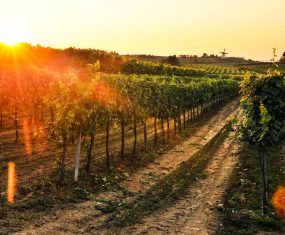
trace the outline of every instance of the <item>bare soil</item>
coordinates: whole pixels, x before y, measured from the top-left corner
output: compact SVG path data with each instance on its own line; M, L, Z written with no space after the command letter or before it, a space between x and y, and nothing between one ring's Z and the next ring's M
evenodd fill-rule
M122 234L201 234L214 234L217 229L219 229L219 223L217 210L222 210L223 208L222 200L223 194L227 186L227 182L231 174L233 168L237 161L236 156L238 145L234 143L230 135L218 148L204 172L207 178L198 180L195 184L188 189L186 194L183 199L179 201L174 205L147 218L142 223L122 230Z

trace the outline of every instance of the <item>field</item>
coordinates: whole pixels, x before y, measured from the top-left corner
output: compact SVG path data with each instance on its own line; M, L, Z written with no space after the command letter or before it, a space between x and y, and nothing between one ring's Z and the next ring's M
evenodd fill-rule
M196 69L204 71L208 74L228 75L232 76L233 75L244 75L247 71L252 73L255 74L265 74L270 68L273 69L277 69L284 73L285 69L285 65L280 63L278 63L275 65L271 63L258 63L260 64L255 63L257 64L245 65L225 65L205 64L196 64L188 65L186 66L192 69Z
M240 66L245 68L243 69L247 69L249 70L257 73L261 73L263 74L267 72L269 68L273 69L277 69L281 71L283 74L285 70L285 66L284 63L278 63L274 64L270 63L263 63L261 64L252 65L248 66L249 65L242 66Z
M45 1L29 0L1 1L0 28L0 235L221 235L285 235L285 35L284 0L250 1L205 0L201 1L146 0L142 1L126 0Z
M1 162L0 199L1 206L0 219L0 234L126 234L193 233L226 233L233 230L238 231L231 223L232 216L229 201L242 199L233 199L231 185L236 183L238 173L236 167L244 163L238 159L244 151L244 146L237 139L236 129L231 120L243 118L239 108L239 83L248 72L258 76L266 73L268 65L190 64L183 67L136 61L122 62L117 55L100 52L107 58L113 57L112 71L109 70L111 62L96 60L96 55L88 65L82 67L82 51L74 51L73 66L78 70L72 70L69 66L64 64L67 59L62 54L58 55L63 64L61 68L51 59L48 67L42 68L41 63L48 63L39 59L37 67L22 66L16 74L7 64L1 75L1 84L0 88L1 102L0 158ZM260 228L255 220L248 226L251 231L272 230L276 232L282 231L283 227L282 222L273 214L274 208L270 207L271 214ZM281 181L273 180L271 194ZM255 163L249 163L248 168L253 167ZM275 154L284 158L280 151ZM76 52L80 55L78 61ZM249 155L257 154L251 151ZM285 67L280 65L282 71ZM279 177L284 177L283 172Z

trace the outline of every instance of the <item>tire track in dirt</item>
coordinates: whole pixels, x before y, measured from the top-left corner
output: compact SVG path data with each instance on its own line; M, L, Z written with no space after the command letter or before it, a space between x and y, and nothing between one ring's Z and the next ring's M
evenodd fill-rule
M181 144L176 146L162 157L153 162L149 164L144 168L138 171L121 184L130 191L134 193L140 193L145 191L155 184L157 182L154 180L149 180L150 176L153 176L158 179L168 174L179 167L180 164L189 159L189 157L193 155L198 152L201 147L206 145L225 125L226 123L230 121L231 115L236 109L236 105L232 105L231 107L227 107L227 106L220 110L218 114L211 118L207 124L195 130L194 131L192 136L186 140Z
M134 195L144 192L157 182L154 180L149 180L150 173L155 174L157 178L161 178L175 170L181 164L195 154L199 149L210 141L215 135L221 131L225 125L230 119L232 114L236 112L238 105L238 100L234 100L226 105L206 123L194 130L192 136L177 146L172 150L157 159L132 175L121 184L130 191L134 192ZM44 216L32 226L27 224L27 229L15 234L88 234L84 228L94 229L109 216L95 209L96 202L92 201L88 201L74 205L70 205L67 209L55 211L52 215ZM103 193L96 198L117 198L122 196L113 192L108 193ZM132 200L134 198L128 198L128 200Z
M143 222L137 225L123 229L119 232L122 234L191 234L214 234L220 225L218 219L217 208L222 209L222 200L229 178L237 160L235 155L238 150L238 145L233 141L230 135L216 150L211 161L208 165L204 172L208 177L205 179L201 179L198 181L188 189L182 200L178 201L177 203L163 211L155 213L147 218L143 220Z

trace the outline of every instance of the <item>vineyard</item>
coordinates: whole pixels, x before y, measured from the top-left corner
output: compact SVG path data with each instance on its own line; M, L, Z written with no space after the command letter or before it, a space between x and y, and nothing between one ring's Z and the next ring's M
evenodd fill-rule
M212 212L214 207L228 215L223 224L233 217L230 202L243 199L232 197L224 203L220 202L224 192L228 192L227 183L239 160L232 157L246 151L236 139L245 140L257 148L262 160L262 169L263 213L273 209L269 204L269 193L268 182L277 187L277 183L267 179L267 158L269 149L282 145L283 137L284 78L280 72L267 72L266 65L250 65L242 66L199 64L176 66L132 60L126 61L118 59L116 54L101 54L107 57L114 56L119 63L110 70L106 69L110 62L96 60L97 54L90 56L91 50L71 50L60 53L61 61L68 61L69 53L73 52L72 67L65 64L59 69L50 58L47 66L23 64L15 69L8 63L2 63L0 78L0 158L1 162L0 201L1 205L0 220L0 233L21 232L25 234L60 234L62 224L66 224L66 232L75 235L84 222L84 231L88 234L95 228L103 232L114 234L119 231L129 235L152 230L154 234L161 229L167 233L178 231L184 233L197 227L202 231L209 231L205 220L198 221L193 217L205 218L209 215L216 229L222 229L216 212ZM243 95L240 103L242 111L238 112L239 94ZM184 226L173 225L173 221L183 221ZM269 130L275 130L273 135Z
M145 62L133 60L129 61L123 66L122 71L123 73L128 74L140 74L161 75L165 75L172 76L170 75L183 76L202 76L204 75L204 71L200 69L185 68L181 67L168 65L164 64Z
M183 76L206 76L219 78L223 78L230 77L235 79L242 78L247 72L251 72L253 74L266 74L269 69L273 67L271 63L257 63L250 65L235 65L213 64L189 64L185 65L183 69L179 69L179 67L170 66L164 65L159 65L154 63L146 62L140 62L132 61L126 64L123 68L122 72L129 74L136 73L157 74L161 74ZM277 63L274 67L284 73L285 67L283 63Z
M272 67L279 70L280 71L284 74L285 70L285 66L284 63L276 63L273 67L271 63L260 63L262 64L249 65L243 66L239 66L242 68L251 71L253 73L262 74L266 74L267 72L271 67L272 70Z
M285 235L285 35L284 0L260 1L231 1L221 0L187 1L159 0L155 1L111 0L62 1L10 0L1 2L0 27L0 235L219 235Z
M150 67L148 71L142 70L123 70L126 74L108 74L100 72L100 63L96 62L79 71L70 68L65 72L48 69L24 66L15 71L6 69L2 71L0 91L1 99L0 109L1 117L1 131L0 135L1 143L1 195L2 217L14 212L5 203L6 191L9 204L14 202L15 208L21 208L23 203L32 194L36 195L41 194L43 189L54 193L54 187L64 190L67 195L59 200L65 200L75 193L79 184L83 187L86 180L93 186L95 191L104 188L102 180L105 176L112 178L118 166L128 164L135 165L140 162L149 161L137 157L155 151L180 136L191 123L195 122L238 94L238 81L229 79L206 78L192 70L169 66L159 67L163 69L158 71L156 67ZM6 188L6 181L10 175L12 161L15 165L13 172L16 181ZM10 192L8 187L17 187L16 192ZM118 173L120 179L126 173ZM142 75L136 75L132 73L142 73ZM78 182L72 187L73 182ZM54 199L50 202L55 203Z
M167 75L188 76L192 76L190 77L197 76L226 75L244 75L251 67L234 66L226 65L204 64L189 64L183 67L174 66L156 63L136 61L137 60L131 60L125 64L122 68L122 72L128 74L134 74L132 73L141 74L162 74Z
M229 78L239 80L241 80L244 75L248 72L263 74L266 73L267 70L264 69L259 71L255 69L255 66L244 66L216 64L188 64L182 67L174 66L158 63L145 62L133 60L126 62L126 64L122 66L122 73L129 74L142 74L159 75L178 76L199 77L220 78L224 79ZM270 67L268 64L268 68Z
M185 128L186 123L200 115L209 109L237 94L238 87L237 82L230 80L200 79L179 77L137 76L95 74L92 78L79 79L75 74L69 73L61 77L52 77L43 73L42 77L51 79L49 84L43 83L36 78L33 82L37 84L36 90L30 91L31 97L16 96L24 92L23 87L31 88L30 84L25 84L21 82L32 82L32 80L13 81L22 83L20 91L15 91L15 87L11 87L10 92L3 83L2 97L6 97L5 106L1 108L1 117L2 129L5 117L13 117L15 132L14 142L19 143L19 128L24 130L24 143L27 151L27 155L31 155L31 147L29 141L29 126L35 126L36 137L52 141L64 149L60 160L61 164L61 183L63 183L66 150L67 146L77 141L77 150L80 151L81 138L89 138L86 170L90 174L90 164L95 134L100 133L105 129L106 135L106 166L110 168L110 156L108 147L110 130L120 125L121 133L121 159L124 160L124 129L131 124L134 134L134 143L131 155L136 155L137 133L137 125L144 124L144 147L147 151L147 120L154 119L154 141L157 142L158 119L161 123L163 140L169 137L170 120L174 120L175 131L181 132L182 126ZM15 160L12 158L8 158L4 161ZM164 131L164 123L166 123L166 131ZM16 97L9 97L14 93ZM12 80L7 82L11 84Z
M193 65L189 65L189 68L203 71L207 74L213 74L232 75L243 75L246 73L246 69L241 67L234 66L220 65L216 65L208 64L210 65L200 64L195 64Z

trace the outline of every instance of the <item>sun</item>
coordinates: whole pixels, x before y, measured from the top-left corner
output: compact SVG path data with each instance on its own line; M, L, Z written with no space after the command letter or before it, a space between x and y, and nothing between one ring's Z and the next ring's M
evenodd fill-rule
M21 42L27 42L27 35L26 35L24 30L22 27L16 26L12 25L14 26L11 26L1 27L0 32L0 42L2 42L10 46L13 46Z

